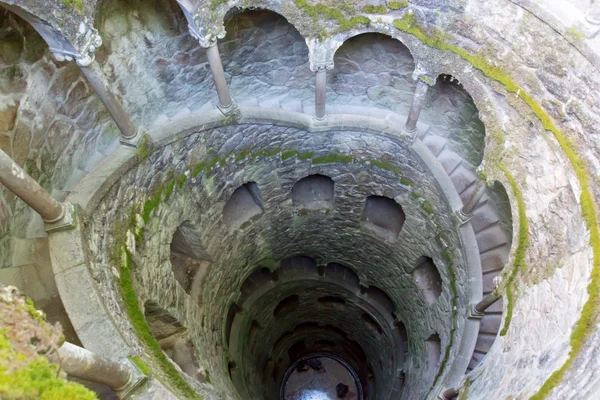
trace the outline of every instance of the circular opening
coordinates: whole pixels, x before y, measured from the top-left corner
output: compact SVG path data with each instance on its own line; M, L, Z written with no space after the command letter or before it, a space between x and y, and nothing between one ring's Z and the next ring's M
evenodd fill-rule
M342 399L363 400L363 392L361 384L356 373L343 359L328 353L313 353L300 358L292 364L285 374L281 388L280 400L327 400Z

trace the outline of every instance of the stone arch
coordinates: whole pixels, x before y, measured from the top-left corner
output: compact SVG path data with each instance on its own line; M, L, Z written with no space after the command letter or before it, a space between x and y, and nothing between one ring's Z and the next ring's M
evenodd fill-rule
M341 46L337 49L333 58L335 65L328 78L328 107L331 113L359 113L381 117L386 114L385 109L401 115L408 115L415 87L415 83L412 78L415 67L414 59L409 49L399 40L384 34L372 32L366 32L347 38ZM381 109L379 110L366 110L365 107ZM345 111L342 104L346 107Z
M479 110L475 104L471 95L454 76L446 74L440 74L433 85L429 87L425 104L421 112L419 121L429 126L430 133L444 140L444 148L452 151L471 166L476 167L481 164L484 154L486 130L484 124L479 118Z
M164 352L179 368L183 372L192 378L200 381L204 379L199 366L195 348L189 337L188 330L170 313L153 300L149 300L144 303L144 315L152 334Z
M95 23L105 44L96 53L96 58L100 66L112 82L115 93L120 96L122 104L135 124L149 128L174 116L184 108L195 110L211 100L214 94L214 84L208 66L204 48L190 35L186 18L175 0L128 1L124 0L104 0L98 3L95 15ZM137 54L134 59L130 54Z
M309 68L308 51L305 40L291 23L278 13L268 10L243 10L232 15L226 22L226 36L218 43L231 95L238 105L257 106L271 108L282 108L302 112L302 101L312 101L314 96L314 78ZM257 43L255 37L264 39Z

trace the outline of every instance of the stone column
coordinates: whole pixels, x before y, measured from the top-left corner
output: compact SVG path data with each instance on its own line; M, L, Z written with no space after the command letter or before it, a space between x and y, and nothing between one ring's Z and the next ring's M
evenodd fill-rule
M487 308L488 308L501 298L501 296L496 294L495 293L495 289L493 292L489 294L482 300L478 303L476 304L475 309L476 313L483 314Z
M15 162L4 152L0 149L0 182L33 209L42 216L43 220L47 223L55 223L62 219L65 214L65 207L55 199L32 178Z
M323 121L326 116L326 92L327 70L325 66L320 66L316 71L315 94L315 113L317 121Z
M428 88L428 84L423 81L419 79L414 93L408 117L405 126L405 130L409 133L415 133L419 116L424 103Z
M211 70L217 93L219 101L219 108L225 112L229 111L232 107L233 103L230 96L224 73L224 71L219 52L217 44L215 43L205 49Z
M67 342L65 342L57 351L49 356L50 361L58 364L69 376L109 386L114 390L121 394L121 398L125 398L133 389L137 387L146 380L146 376L141 373L131 362L116 362L97 355L85 349Z
M114 121L121 131L121 138L127 143L133 143L138 131L119 101L108 89L101 70L93 58L89 59L77 58L77 63L90 84L105 106Z
M476 183L476 187L471 196L464 204L459 213L460 218L463 223L467 222L472 216L472 212L483 196L485 194L487 187L484 183L480 182L481 183Z

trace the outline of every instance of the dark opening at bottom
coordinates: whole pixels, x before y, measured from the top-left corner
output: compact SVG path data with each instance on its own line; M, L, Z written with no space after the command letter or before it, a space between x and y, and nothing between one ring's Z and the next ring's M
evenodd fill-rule
M291 365L285 374L280 393L281 400L334 400L338 399L351 400L363 400L362 386L356 373L343 359L328 353L313 353L299 359Z

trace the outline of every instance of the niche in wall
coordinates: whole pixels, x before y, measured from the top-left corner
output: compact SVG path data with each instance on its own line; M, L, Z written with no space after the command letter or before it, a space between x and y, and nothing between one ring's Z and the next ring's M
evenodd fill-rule
M431 258L424 256L417 259L417 267L411 272L416 285L424 295L426 303L429 305L433 304L442 293L442 283L440 275L436 266Z
M316 174L305 177L296 182L291 192L293 206L300 210L310 210L333 209L334 197L334 183L332 179L324 175Z
M439 335L435 333L428 338L426 342L427 363L428 373L431 376L435 375L440 360L441 354L441 343Z
M400 205L390 198L379 196L369 196L366 200L362 218L362 223L364 227L370 230L383 239L391 241L397 239L405 220L405 214Z
M198 302L200 298L202 282L209 270L212 263L210 257L201 242L200 233L192 224L190 221L185 221L178 227L173 236L170 247L171 251L170 255L170 259L174 276L177 281L188 294Z
M279 304L275 308L273 313L276 318L280 318L279 317L294 311L299 307L299 295L291 295L281 300Z
M262 202L258 186L255 182L248 182L235 190L225 205L222 213L224 224L230 229L236 229L244 227L250 221L259 218L264 212L262 208Z
M186 374L191 377L200 381L204 381L204 377L199 367L195 349L188 335L187 329L172 315L168 311L161 307L156 302L149 300L144 305L144 314L149 327L153 335L166 355Z
M334 296L324 296L317 299L317 303L322 307L335 309L339 311L344 311L345 307L345 300L342 298Z

